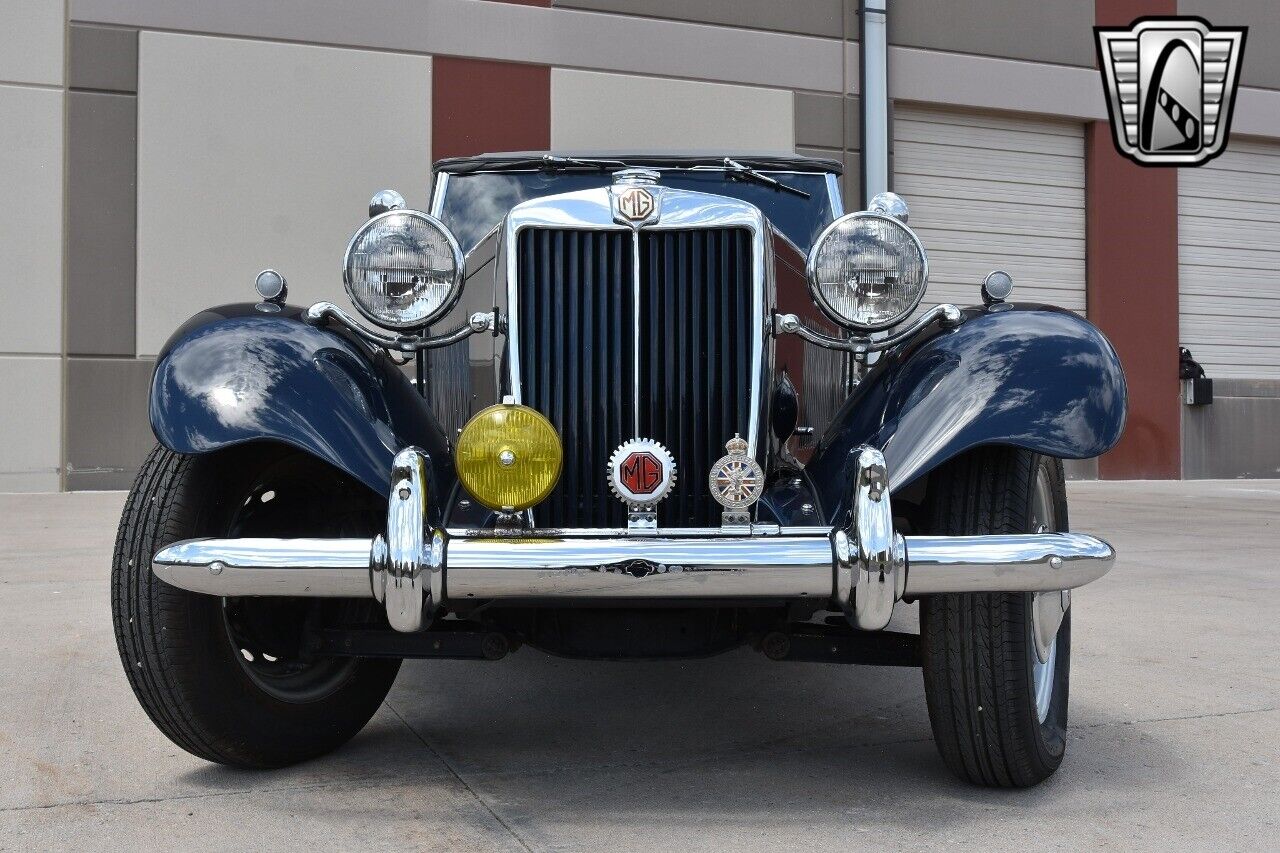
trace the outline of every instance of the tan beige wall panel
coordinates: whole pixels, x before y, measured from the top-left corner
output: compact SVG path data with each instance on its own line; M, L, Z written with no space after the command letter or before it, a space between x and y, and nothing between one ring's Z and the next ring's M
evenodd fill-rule
M342 255L351 233L365 219L368 197L380 187L397 187L413 206L427 205L430 162L430 57L207 37L148 32L140 35L138 189L137 352L154 355L177 325L202 308L251 298L254 273L267 266L278 268L290 281L290 301L304 305L322 299L345 302L341 282Z
M661 150L706 149L729 152L792 151L794 147L794 93L786 90L553 68L551 77L552 147L563 150Z

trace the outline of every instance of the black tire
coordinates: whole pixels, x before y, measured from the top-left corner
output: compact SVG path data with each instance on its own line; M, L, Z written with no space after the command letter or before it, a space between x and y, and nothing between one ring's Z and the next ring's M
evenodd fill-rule
M151 556L166 543L199 536L240 535L347 535L333 526L333 501L360 507L359 519L369 519L377 503L366 489L296 452L262 445L190 457L157 446L146 460L128 496L116 540L111 588L114 628L121 660L136 698L158 728L178 746L207 761L242 767L279 767L318 756L343 744L361 730L388 693L400 664L399 660L310 659L301 647L287 651L291 642L300 643L302 622L334 614L368 616L370 603L290 599L226 599L184 591L158 580L150 569ZM245 506L271 507L267 502L290 496L267 516L259 515L256 529L247 532ZM244 644L245 625L260 625L267 635L255 656ZM283 494L265 491L268 480ZM350 513L342 523L352 526Z
M1038 659L1032 635L1032 594L948 594L923 597L920 609L925 692L935 741L946 766L960 778L977 785L996 787L1028 787L1042 782L1056 771L1065 755L1070 659L1070 609L1063 615L1053 658L1041 667L1053 689L1042 721L1036 698L1035 671ZM946 535L1017 533L1034 532L1033 505L1038 477L1044 477L1053 507L1051 520L1044 525L1063 532L1068 529L1065 482L1061 461L1015 448L991 447L970 451L931 476L929 491L930 532Z

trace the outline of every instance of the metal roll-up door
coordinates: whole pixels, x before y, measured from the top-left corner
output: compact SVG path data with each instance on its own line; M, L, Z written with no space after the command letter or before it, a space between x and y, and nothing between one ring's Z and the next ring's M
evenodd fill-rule
M1200 167L1179 169L1179 303L1180 341L1213 378L1280 379L1280 264L1280 144L1232 139L1225 154Z
M1083 314L1085 310L1085 182L1083 125L1070 121L929 109L897 104L894 113L894 190L910 204L910 223L924 242L930 261L930 285L921 309L943 302L965 305L980 303L980 281L993 269L1005 269L1015 279L1014 301L1051 303Z

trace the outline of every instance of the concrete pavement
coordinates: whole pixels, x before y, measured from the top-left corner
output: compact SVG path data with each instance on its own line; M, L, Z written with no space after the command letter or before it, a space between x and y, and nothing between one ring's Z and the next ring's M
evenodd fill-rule
M559 850L743 850L980 847L984 849L1275 849L1280 813L1280 661L1275 639L1280 609L1280 480L1176 483L1070 483L1072 528L1108 537L1121 553L1113 573L1074 595L1071 726L1068 757L1056 777L1034 791L1004 792L969 788L950 777L934 754L919 671L817 664L776 664L749 650L694 662L614 664L557 660L527 648L499 663L409 662L384 706L361 736L331 757L279 772L243 772L207 765L177 748L155 730L134 700L118 665L107 598L110 555L122 494L0 495L0 850L60 848Z

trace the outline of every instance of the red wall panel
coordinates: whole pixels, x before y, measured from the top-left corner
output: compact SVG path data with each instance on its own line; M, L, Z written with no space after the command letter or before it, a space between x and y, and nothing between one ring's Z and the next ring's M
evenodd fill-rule
M1109 337L1123 361L1129 388L1129 419L1120 445L1099 459L1099 476L1105 479L1168 479L1181 477L1180 404L1178 394L1178 273L1177 168L1139 166L1118 154L1107 122L1094 122L1086 128L1087 300L1089 318ZM1095 9L1097 25L1123 26L1144 15L1177 15L1175 0L1096 0Z
M550 147L550 70L547 66L436 56L432 66L432 155L435 159L497 151L540 150Z

